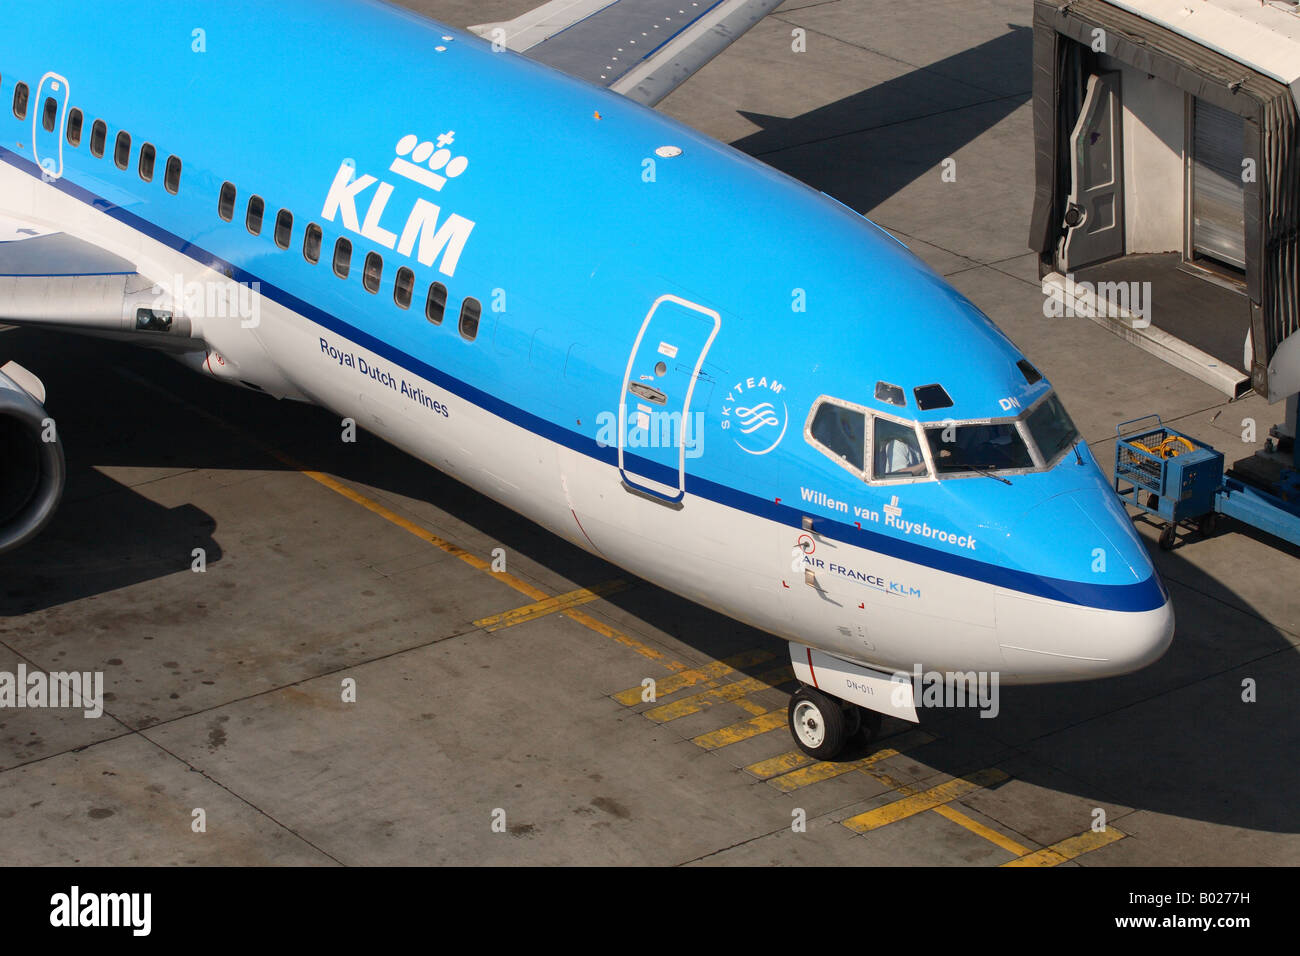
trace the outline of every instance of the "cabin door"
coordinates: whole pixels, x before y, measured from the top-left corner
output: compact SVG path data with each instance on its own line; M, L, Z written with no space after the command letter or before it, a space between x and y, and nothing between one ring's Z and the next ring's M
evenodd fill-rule
M662 295L652 304L633 342L619 397L618 463L624 487L632 493L646 495L673 505L684 499L686 462L702 452L703 417L692 412L702 397L699 385L701 368L720 327L721 317L717 312L672 295Z
M32 143L34 158L47 180L56 180L63 176L63 139L67 121L69 101L67 80L56 73L46 73L38 86L34 100L28 106L33 124Z
M1065 213L1065 234L1059 245L1058 267L1065 272L1124 255L1124 214L1122 120L1120 96L1120 73L1115 71L1090 76L1081 113L1070 138L1071 189Z

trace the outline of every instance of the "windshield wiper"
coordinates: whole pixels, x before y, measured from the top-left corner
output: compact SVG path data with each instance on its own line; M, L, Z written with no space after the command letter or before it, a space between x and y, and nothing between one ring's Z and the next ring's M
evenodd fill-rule
M1005 478L994 474L990 471L972 466L968 466L969 470L976 473L1003 483L1009 486L1013 483Z

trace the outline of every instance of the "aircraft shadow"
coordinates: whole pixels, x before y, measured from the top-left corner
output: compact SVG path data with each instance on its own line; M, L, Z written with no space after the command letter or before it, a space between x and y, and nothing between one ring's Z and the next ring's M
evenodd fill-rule
M91 465L149 469L158 467L261 471L286 467L237 434L246 433L307 465L364 485L431 502L519 555L587 587L628 574L580 550L475 491L365 433L355 446L339 442L338 420L323 409L268 398L200 378L162 356L112 344L30 332L4 334L6 351L44 376L72 463L69 499L48 532L30 547L0 558L0 615L21 614L185 570L192 547L207 547L209 565L223 558L211 517L190 506L163 508L100 475ZM939 738L910 755L923 766L955 776L992 765L1006 766L1016 778L1095 801L1250 829L1288 833L1300 831L1300 808L1292 797L1300 783L1300 729L1292 717L1300 701L1291 683L1265 678L1279 673L1276 659L1264 670L1263 661L1292 647L1250 604L1183 556L1201 542L1193 536L1173 552L1153 552L1175 597L1180 622L1173 646L1160 662L1136 674L1110 680L1039 687L1001 687L997 719L980 718L976 709L924 709L921 727ZM757 647L771 651L774 659L738 670L757 677L786 659L785 643L642 581L607 598L616 608L684 641L708 661ZM1254 676L1259 684L1257 703L1242 702L1242 680ZM911 725L886 718L881 746ZM234 432L189 411L184 404L214 411ZM179 399L169 403L131 377L148 381Z
M743 111L739 113L763 129L732 142L732 146L830 195L865 214L1002 121L1031 98L1032 28L1008 24L1008 32L930 65L917 69L790 119Z

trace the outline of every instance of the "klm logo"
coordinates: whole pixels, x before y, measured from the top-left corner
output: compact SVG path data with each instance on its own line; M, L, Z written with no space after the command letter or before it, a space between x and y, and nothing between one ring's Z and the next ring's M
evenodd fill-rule
M332 222L339 218L344 229L408 258L414 254L422 266L431 267L437 262L439 271L449 277L454 276L457 264L476 222L451 213L443 220L441 207L422 197L415 199L399 235L384 226L386 215L396 187L371 175L358 175L351 160L343 160L328 193L321 215L325 221ZM470 162L463 156L453 156L454 131L447 131L432 141L422 141L413 133L398 141L389 172L435 193L441 192L447 183L465 173ZM359 212L359 203L365 205L364 219ZM390 214L386 221L396 223Z

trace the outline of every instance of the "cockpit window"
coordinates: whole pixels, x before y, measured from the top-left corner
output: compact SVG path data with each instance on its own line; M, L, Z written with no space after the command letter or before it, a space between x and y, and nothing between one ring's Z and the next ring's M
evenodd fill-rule
M901 386L878 380L875 387L875 398L879 401L885 402L900 407L906 407L906 401L905 394Z
M1079 440L1079 434L1073 423L1055 394L1051 394L1029 413L1026 420L1031 435L1040 452L1044 463L1050 463L1062 452Z
M865 416L862 412L823 400L817 410L809 428L812 439L832 456L860 472L864 470Z
M893 479L923 477L929 473L914 427L877 416L874 420L873 449L873 479Z
M922 410L928 410L953 406L953 401L943 386L939 384L932 384L913 388L918 407Z
M964 425L939 425L927 427L926 434L937 473L941 476L964 472L975 472L1033 468L1033 463L1030 454L1014 422L1000 422Z

